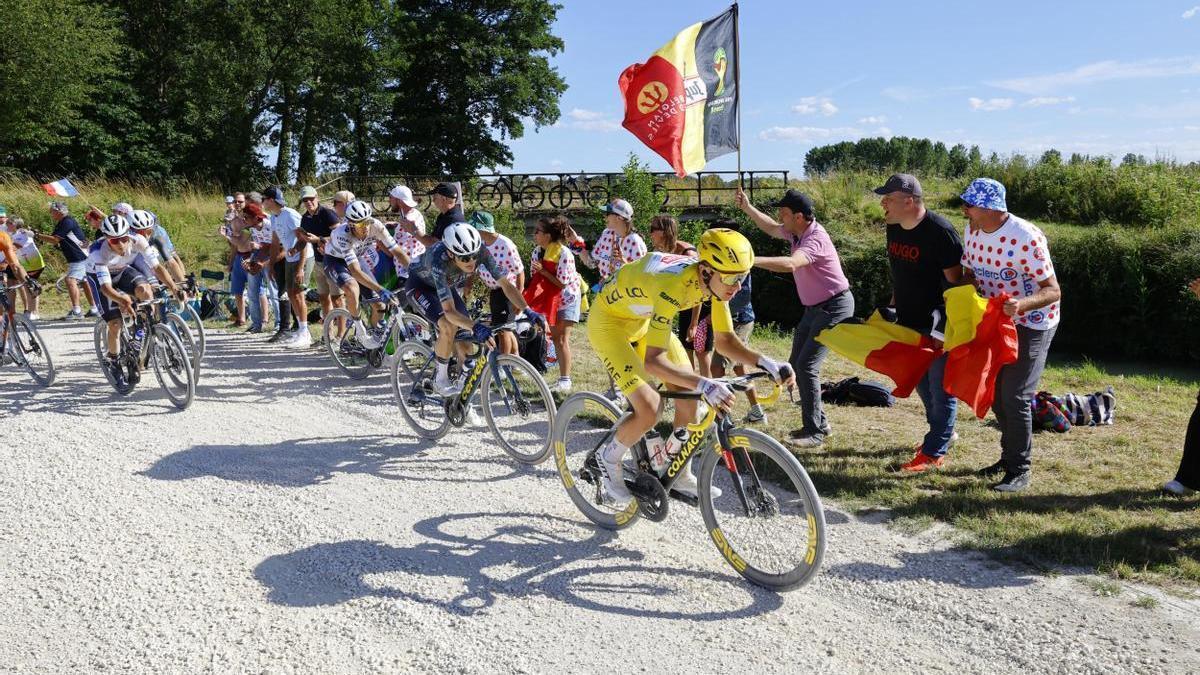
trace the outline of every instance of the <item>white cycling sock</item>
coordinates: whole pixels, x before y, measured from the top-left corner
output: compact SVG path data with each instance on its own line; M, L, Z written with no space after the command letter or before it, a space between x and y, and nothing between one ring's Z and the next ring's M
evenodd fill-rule
M436 379L443 382L448 380L448 362L444 361L439 358L436 364Z
M609 463L618 463L623 459L629 448L623 445L614 437L605 447L601 452L602 458Z
M301 333L308 331L308 325L306 321L302 321L297 324L296 332Z

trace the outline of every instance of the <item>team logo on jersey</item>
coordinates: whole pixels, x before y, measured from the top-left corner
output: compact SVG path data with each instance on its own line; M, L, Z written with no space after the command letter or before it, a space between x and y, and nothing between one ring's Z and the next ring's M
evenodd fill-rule
M1043 312L1039 310L1031 311L1027 316L1028 320L1032 323L1039 324L1045 320L1045 316Z
M1017 273L1014 268L1003 268L1000 273L1000 277L1002 280L1009 281L1016 279Z

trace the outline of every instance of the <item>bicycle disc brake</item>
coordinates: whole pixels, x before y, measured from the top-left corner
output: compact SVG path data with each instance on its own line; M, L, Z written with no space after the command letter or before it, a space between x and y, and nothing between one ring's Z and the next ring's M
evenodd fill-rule
M659 479L647 472L639 472L630 486L630 490L637 500L643 516L654 522L660 522L666 518L669 508L669 502L667 493Z

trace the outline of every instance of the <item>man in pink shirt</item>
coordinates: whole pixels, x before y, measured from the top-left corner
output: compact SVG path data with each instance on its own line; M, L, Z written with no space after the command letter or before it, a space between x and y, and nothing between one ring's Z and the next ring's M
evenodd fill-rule
M803 414L803 427L791 433L790 445L803 448L820 447L831 431L820 400L820 368L828 349L814 340L821 331L853 316L854 299L841 266L839 256L827 231L815 218L813 204L810 198L797 190L789 189L773 206L777 208L777 221L759 211L739 188L736 194L737 205L765 234L789 242L792 255L777 257L756 257L754 267L776 272L789 272L793 275L799 300L805 307L804 315L795 330L789 361L796 373Z

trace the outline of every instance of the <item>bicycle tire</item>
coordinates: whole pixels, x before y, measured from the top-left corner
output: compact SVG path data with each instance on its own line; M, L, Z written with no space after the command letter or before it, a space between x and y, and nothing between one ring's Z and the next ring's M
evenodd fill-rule
M173 312L167 314L166 325L177 334L188 355L194 378L198 385L200 374L200 365L201 355L189 324L178 314Z
M528 465L539 465L550 455L551 439L554 427L555 407L553 396L543 377L526 361L518 356L504 354L496 357L496 368L502 375L497 379L492 368L487 368L480 386L482 408L487 425L505 452L518 462ZM529 429L518 436L516 429L508 428L502 431L498 422L511 418L515 413L521 421L520 427ZM543 411L546 415L543 429L541 418ZM531 398L535 395L541 397L541 403ZM521 395L514 409L511 403ZM502 413L502 420L497 419L497 412ZM527 405L529 410L522 410Z
M746 491L748 498L763 508L755 513L748 513L735 486L735 471L729 469L727 456L714 445L707 446L700 461L698 492L702 516L710 537L727 562L746 579L755 584L776 591L793 590L809 582L821 567L826 543L826 526L820 497L800 461L773 438L757 430L737 428L728 433L737 478L750 476L749 486L754 489L754 473L766 489L756 494L753 489ZM717 476L723 493L714 500L712 488ZM769 544L777 550L769 554L762 552ZM750 471L742 466L750 456ZM777 525L768 532L768 522ZM737 520L739 512L745 517ZM772 569L763 569L769 563Z
M609 202L610 198L610 194L607 188L600 186L593 186L588 188L584 195L585 199L585 203L592 207L600 207Z
M396 322L396 344L405 341L417 341L431 346L434 339L434 331L431 324L425 317L404 312L402 319Z
M357 380L365 379L369 375L371 367L367 355L368 350L359 343L354 318L346 308L335 308L326 317L323 323L324 344L327 352L339 369L352 379ZM344 322L345 329L339 336L338 322Z
M476 192L476 201L482 208L492 210L499 209L503 202L504 193L499 187L494 184L486 184L479 187Z
M11 338L10 343L11 355L26 369L37 384L43 387L49 387L55 379L55 370L52 358L44 340L31 320L24 316L17 316L15 324L9 332Z
M631 526L640 516L636 499L620 511L596 503L593 497L583 491L595 494L594 485L580 474L588 454L611 436L612 430L625 415L609 400L593 392L579 392L566 398L556 412L553 448L557 472L566 492L577 508L592 522L605 529L618 530Z
M545 193L542 188L535 184L527 184L522 187L517 195L520 208L527 210L535 210L541 207L545 200Z
M94 346L98 364L103 375L116 392L121 395L129 395L134 389L137 384L130 384L129 372L126 373L126 383L119 387L108 367L107 352L107 323L102 317L95 322L93 332ZM118 353L124 352L126 338L123 329L118 338Z
M185 348L177 334L166 326L160 324L153 326L150 362L161 387L168 398L175 407L182 410L189 407L194 398L195 390L195 380ZM173 391L172 386L184 388L181 392ZM172 380L172 384L168 384L167 379Z
M436 440L445 436L451 425L441 398L426 393L423 387L424 380L433 377L434 352L430 347L418 341L407 341L398 345L392 367L391 382L394 399L409 427L421 438Z
M201 359L205 356L207 341L206 330L197 310L190 304L185 304L181 311L177 312L188 324L195 339L198 352ZM197 361L197 374L199 367Z
M550 188L547 194L547 198L551 207L557 209L564 209L570 206L574 200L574 192L565 186L561 185L557 185Z

